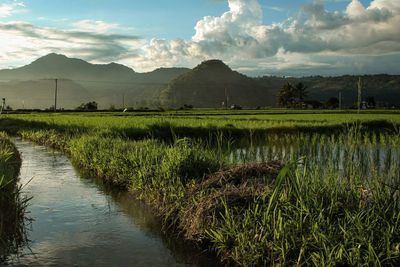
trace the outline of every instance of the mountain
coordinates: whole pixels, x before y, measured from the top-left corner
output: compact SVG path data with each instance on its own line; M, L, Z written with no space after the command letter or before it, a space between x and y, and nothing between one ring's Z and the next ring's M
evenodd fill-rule
M209 60L203 62L190 71L182 75L171 81L165 89L161 91L160 97L160 101L163 106L174 107L179 107L185 105L191 105L197 108L220 108L227 97L228 99L228 105L236 104L245 107L268 106L274 104L275 100L270 91L265 87L261 85L251 78L232 70L220 60Z
M16 106L21 106L21 99L29 99L29 108L49 108L49 100L43 101L44 95L36 93L37 87L41 85L42 90L50 90L51 94L46 98L53 98L54 84L54 79L58 79L60 90L66 99L71 99L64 105L60 101L60 107L69 108L73 108L88 100L98 102L100 108L107 108L113 105L117 107L126 106L141 106L158 105L158 96L160 91L173 79L190 70L185 68L167 68L157 69L151 72L145 73L137 73L132 69L123 65L115 63L105 64L92 64L80 59L71 58L61 55L52 53L40 58L25 66L14 69L0 70L0 93Z
M277 95L280 88L287 82L294 84L301 82L307 87L308 94L307 98L319 101L325 103L329 98L334 97L338 98L341 91L342 95L342 100L344 105L350 106L356 104L358 97L357 85L359 78L361 78L362 84L362 97L364 101L368 97L374 97L375 101L381 106L385 106L398 105L400 102L400 75L391 75L381 74L379 75L372 75L352 76L348 75L335 77L327 77L317 76L297 78L290 77L286 78L282 77L265 77L254 79L260 84L270 89L274 95Z
M12 70L0 70L0 79L17 80L40 79L57 78L61 79L82 80L110 80L108 79L116 80L118 79L126 81L132 80L134 78L135 72L131 69L123 65L112 63L106 65L96 64L91 64L81 59L69 58L63 55L55 54L53 53L40 58L28 65Z
M123 106L136 107L153 106L180 107L185 104L200 108L220 108L227 97L229 105L235 104L245 107L270 106L276 106L276 96L284 83L289 82L293 84L301 82L307 87L308 99L318 100L323 103L331 97L338 97L339 91L342 92L343 105L352 106L357 100L357 84L359 76L322 77L318 76L297 78L291 77L266 77L251 78L232 70L220 60L211 60L203 62L191 70L186 68L161 68L145 73L139 73L130 68L123 65L114 63L106 64L92 64L80 59L71 58L57 54L50 54L36 60L25 66L14 69L0 70L0 98L6 98L7 104L14 108L50 108L54 103L54 93L55 83L54 79L58 79L58 107L70 109L90 101L96 101L101 109L105 109L114 106L118 108ZM374 97L375 101L382 106L400 105L400 75L383 75L361 75L363 85L362 92L364 101L367 97Z

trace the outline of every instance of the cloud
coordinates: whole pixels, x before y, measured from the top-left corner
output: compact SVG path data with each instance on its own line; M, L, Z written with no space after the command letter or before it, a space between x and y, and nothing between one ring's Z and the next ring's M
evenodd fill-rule
M3 18L8 17L14 14L15 13L22 12L24 7L25 7L23 3L21 2L13 2L11 3L4 3L0 5L0 18Z
M50 52L57 52L65 54L69 56L78 57L87 60L98 62L107 62L129 57L134 57L137 52L133 47L142 41L141 37L131 35L113 34L102 31L81 31L77 29L72 30L68 30L53 28L40 27L24 22L0 22L0 40L2 40L2 48L0 54L1 61L8 61L12 62L16 61L21 57L33 60ZM108 25L99 21L98 25Z
M302 69L305 74L318 74L321 66L335 73L344 72L353 72L354 63L344 66L338 63L351 60L356 60L362 64L372 64L370 58L375 59L380 56L390 60L390 55L400 56L400 2L389 0L375 0L366 8L357 0L353 0L349 3L345 12L338 11L334 12L327 11L323 2L318 0L311 4L306 5L295 15L282 22L269 25L262 25L262 8L257 0L228 0L230 10L218 17L206 16L196 23L194 36L190 39L161 40L153 39L143 48L139 60L135 59L136 68L149 69L151 61L162 65L191 64L196 61L211 58L219 58L238 68L247 69L244 65L253 64L253 69L258 68L266 71ZM385 69L385 63L382 67L376 66L377 71L393 72L393 69ZM361 70L366 68L356 67Z
M283 12L285 9L281 7L271 6L264 5L261 7L268 9L276 11Z
M113 30L121 30L126 31L135 30L132 28L125 28L121 27L118 23L107 23L103 21L97 20L82 20L80 21L71 23L70 25L76 30L80 31L93 32L101 33L105 33L109 32Z

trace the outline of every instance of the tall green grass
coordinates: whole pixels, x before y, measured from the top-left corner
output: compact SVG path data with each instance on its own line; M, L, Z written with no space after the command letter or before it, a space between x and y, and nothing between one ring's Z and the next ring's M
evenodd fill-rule
M226 114L212 114L206 112L198 114L184 113L159 113L147 115L139 114L120 114L88 113L72 114L68 113L52 114L14 114L3 116L0 120L0 126L15 133L22 128L31 129L52 129L67 135L79 135L85 133L99 133L133 139L140 139L152 137L157 139L172 140L176 137L209 138L210 133L223 133L225 137L237 139L245 137L264 137L271 133L289 133L306 132L337 133L346 129L349 125L357 122L361 123L366 131L376 131L383 132L387 129L392 128L392 124L400 125L400 120L398 114L388 114L384 113L372 114L354 114L350 113L328 114L324 113L316 114L303 113L293 114L282 114L270 113L252 114L247 113L238 115L234 112Z
M187 188L205 178L207 174L214 172L228 164L228 159L223 153L211 149L188 138L174 140L173 144L151 139L139 141L133 141L112 137L84 135L77 137L62 136L51 130L41 130L39 131L21 131L22 137L44 144L59 148L67 152L75 163L114 185L124 190L129 190L137 197L145 200L153 206L156 212L160 213L166 222L172 223L176 220L174 216L179 209Z
M225 205L225 211L214 215L214 225L204 231L223 255L244 266L257 266L276 265L291 266L295 265L338 266L357 266L361 265L386 266L397 266L400 262L400 216L399 179L388 182L385 177L377 176L367 181L355 173L344 177L328 163L329 172L323 164L310 170L293 163L286 166L276 180L274 185L261 196L255 196L252 203L245 206Z
M20 189L17 185L17 178L20 170L21 160L18 152L13 144L5 133L1 132L0 135L0 265L4 262L9 255L17 253L20 248L27 243L26 229L25 224L25 210L29 199L20 197Z

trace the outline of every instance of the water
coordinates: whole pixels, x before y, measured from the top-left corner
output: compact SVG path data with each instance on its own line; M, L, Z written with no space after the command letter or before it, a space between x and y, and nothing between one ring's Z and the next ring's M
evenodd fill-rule
M21 171L20 183L24 185L23 194L33 197L28 208L28 216L34 219L30 227L29 235L30 243L29 248L25 248L19 257L15 255L7 264L21 266L213 266L217 264L216 259L202 252L184 244L175 239L162 234L158 220L148 211L143 203L133 200L127 193L115 192L93 179L81 178L78 172L71 164L69 159L59 152L52 151L42 146L35 146L29 143L15 140L16 146L21 153L23 161Z
M303 157L310 166L323 166L327 169L330 167L339 171L343 172L351 166L357 166L360 173L367 176L376 172L387 176L387 178L394 178L399 175L400 165L400 147L376 144L375 145L369 144L355 145L333 144L318 144L302 143L282 144L271 142L265 145L250 145L238 148L234 148L229 152L230 162L246 163L263 162L271 160L278 160L286 163L292 161L297 161Z

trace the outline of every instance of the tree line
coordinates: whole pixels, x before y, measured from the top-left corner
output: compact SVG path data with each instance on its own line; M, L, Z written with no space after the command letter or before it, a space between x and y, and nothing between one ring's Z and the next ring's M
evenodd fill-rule
M280 107L289 108L305 108L308 104L316 108L324 106L323 104L318 101L314 100L305 100L308 95L307 88L301 81L293 86L290 82L286 82L280 89L277 96L277 102ZM359 110L363 104L365 108L375 108L376 104L375 100L373 96L367 96L364 101L358 100L357 107ZM336 97L331 97L325 102L325 106L331 108L338 108L340 100Z

